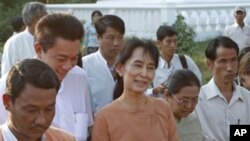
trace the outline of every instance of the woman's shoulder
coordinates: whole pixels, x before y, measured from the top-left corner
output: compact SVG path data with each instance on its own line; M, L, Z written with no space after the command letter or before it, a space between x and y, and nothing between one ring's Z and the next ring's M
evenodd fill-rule
M118 113L120 111L119 104L118 100L116 100L112 102L103 107L98 111L97 111L95 116L111 116Z
M170 106L168 102L162 98L153 97L149 97L150 101L152 101L152 102L157 108L158 106L160 110L161 109L165 111L166 110L170 109Z
M169 103L165 100L163 98L155 97L149 97L149 98L153 103L157 104L168 105Z

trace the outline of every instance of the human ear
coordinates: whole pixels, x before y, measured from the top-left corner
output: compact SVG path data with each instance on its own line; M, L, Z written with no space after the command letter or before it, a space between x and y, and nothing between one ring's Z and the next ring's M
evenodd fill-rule
M156 45L160 50L161 48L161 41L159 40L156 41Z
M119 63L117 64L116 64L115 68L117 73L118 73L121 78L124 74L124 65Z
M11 96L7 94L4 94L2 97L3 103L6 110L9 111L11 110L12 103L11 98Z
M169 102L171 96L170 93L167 88L166 88L163 93L163 96L165 100Z
M209 70L212 70L213 66L213 61L209 59L206 59L206 63Z
M42 46L40 43L35 43L34 48L35 46L35 51L38 58L41 58L41 55L43 51Z

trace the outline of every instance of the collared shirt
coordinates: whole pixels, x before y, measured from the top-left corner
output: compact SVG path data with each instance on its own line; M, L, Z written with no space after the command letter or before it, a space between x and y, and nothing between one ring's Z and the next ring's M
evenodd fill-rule
M154 79L151 88L149 88L146 92L147 95L151 95L153 90L152 87L154 88L159 86L160 85L165 81L167 80L170 75L171 75L173 71L180 69L183 69L180 59L178 54L174 54L172 59L169 65L161 56L159 59L158 68L156 70ZM195 74L200 81L201 83L202 81L201 73L198 67L195 63L189 56L185 55L186 60L189 71L190 70ZM168 67L169 66L171 67Z
M61 129L60 129L50 126L44 133L42 136L41 141L46 141L44 140L49 141L76 141L75 137L74 137L70 134ZM17 141L16 137L13 135L7 124L2 124L0 127L0 141Z
M88 126L93 125L93 120L91 106L90 102L89 89L88 85L86 72L78 66L71 69L61 83L61 86L58 92L56 99L56 113L53 120L52 125L59 128L66 130L77 138L81 139L86 140L88 134L87 131ZM0 124L6 122L7 117L7 113L1 99L0 104ZM0 98L5 93L6 84L7 72L0 80Z
M231 124L250 124L250 92L244 88L234 84L234 88L233 95L229 103L228 103L226 99L222 94L212 78L209 83L203 86L202 87L199 94L199 101L196 107L197 112L202 126L203 132L203 137L208 141L229 141L229 128Z
M238 44L240 50L241 50L246 47L250 46L250 26L249 26L245 24L243 28L241 27L235 22L234 24L226 28L225 31L224 35L231 38L233 40Z
M34 43L34 39L33 35L29 32L27 28L26 29L26 30L20 33L14 35L8 39L4 46L4 48L2 58L1 70L1 74L3 75L8 72L13 65L18 61L29 58L33 58L35 55Z
M202 130L200 122L197 115L196 111L193 111L193 112L186 117L187 118L182 118L181 120L177 122L177 128L179 133L180 139L182 141L202 141Z
M5 141L19 141L17 139L11 131L8 126L6 122L5 124L2 125L2 129L3 139ZM41 141L45 141L46 139L45 138L45 134L43 134L41 140Z
M92 103L92 109L94 113L104 106L113 101L113 92L115 85L115 81L109 69L107 62L102 55L99 49L97 52L93 53L83 57L82 59L83 65L83 67L86 71L88 76L90 87L90 92Z
M52 125L65 130L74 135L79 141L79 138L83 138L83 140L86 140L87 136L87 128L92 125L93 125L93 120L90 100L89 91L89 85L87 79L87 75L85 71L81 68L77 66L75 66L75 67L71 69L63 80L57 95L56 102L56 112ZM83 126L81 127L78 126ZM78 134L81 133L80 135Z

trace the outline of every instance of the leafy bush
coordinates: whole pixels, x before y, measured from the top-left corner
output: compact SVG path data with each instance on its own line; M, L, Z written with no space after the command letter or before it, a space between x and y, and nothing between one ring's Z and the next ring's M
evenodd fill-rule
M185 19L182 15L177 15L177 17L175 23L172 25L176 30L178 34L178 40L177 47L178 45L177 52L179 53L183 53L187 54L191 52L192 52L193 48L195 48L196 44L195 43L194 38L196 35L195 31L189 26L186 24Z
M10 19L14 16L21 16L21 12L24 4L29 1L33 1L31 0L1 0L0 3L0 16L2 20L0 20L0 42L5 43L6 40L11 36L13 32L11 28L10 21Z
M178 15L174 24L172 25L176 30L178 34L178 45L177 52L181 54L186 54L190 56L192 58L199 68L202 74L203 82L203 84L207 83L211 78L212 74L211 73L208 69L206 65L205 49L208 44L210 41L210 39L204 41L198 42L197 43L194 39L196 35L195 31L190 26L186 24L185 19L182 15Z

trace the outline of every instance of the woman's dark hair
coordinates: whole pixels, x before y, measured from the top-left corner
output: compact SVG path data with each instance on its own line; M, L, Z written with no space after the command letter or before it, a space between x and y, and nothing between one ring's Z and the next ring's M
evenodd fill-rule
M200 89L200 82L196 75L190 70L188 69L180 69L175 71L169 76L169 77L166 82L166 84L164 84L168 90L171 95L178 93L183 87L192 86L198 86Z
M93 18L95 14L97 14L102 17L102 13L98 10L96 10L92 12L91 17L92 22L93 20Z
M120 53L117 60L116 59L116 64L125 64L126 62L131 56L135 50L135 49L139 48L143 48L144 52L144 54L148 54L151 57L155 64L155 68L159 67L158 66L159 53L157 48L152 40L140 39L133 37L125 42L123 49ZM123 78L118 75L117 77L117 81L115 87L113 95L113 99L120 97L123 91L124 86L123 85Z

